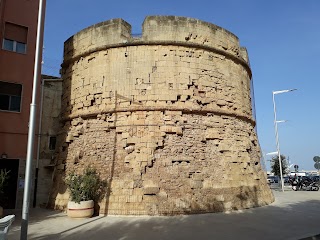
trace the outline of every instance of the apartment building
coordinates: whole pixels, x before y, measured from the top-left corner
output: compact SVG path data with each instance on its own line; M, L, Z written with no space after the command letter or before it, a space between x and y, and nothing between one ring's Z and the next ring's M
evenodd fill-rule
M28 128L30 105L32 96L34 63L35 55L37 27L39 0L0 0L0 40L1 44L0 53L0 169L5 169L10 170L10 176L7 187L5 189L5 194L0 201L0 205L8 209L21 208L23 195L24 183L24 177L27 148ZM40 87L40 80L37 88L39 93Z

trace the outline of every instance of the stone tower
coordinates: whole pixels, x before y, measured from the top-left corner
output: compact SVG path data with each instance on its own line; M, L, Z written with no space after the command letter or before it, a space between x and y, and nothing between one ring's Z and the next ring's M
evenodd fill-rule
M254 207L269 204L274 200L260 163L261 155L255 129L255 121L252 115L250 88L251 74L246 49L239 46L238 38L228 31L213 24L190 18L171 16L149 16L144 20L142 36L136 37L131 35L131 26L122 19L114 19L97 24L80 31L65 42L62 74L64 85L62 100L62 119L64 127L59 138L60 146L56 161L53 190L48 204L56 208L64 208L69 200L63 181L64 174L72 170L80 172L89 165L97 168L101 176L108 181L108 191L103 200L99 203L100 213L130 215L165 215L214 212Z

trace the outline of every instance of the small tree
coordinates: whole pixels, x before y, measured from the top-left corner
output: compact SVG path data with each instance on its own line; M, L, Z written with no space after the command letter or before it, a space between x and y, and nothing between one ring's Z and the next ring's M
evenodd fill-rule
M273 156L271 160L271 172L275 174L274 175L280 176L280 171L279 160L278 156ZM285 156L283 155L281 155L281 162L282 170L282 174L287 174L289 171L287 161Z

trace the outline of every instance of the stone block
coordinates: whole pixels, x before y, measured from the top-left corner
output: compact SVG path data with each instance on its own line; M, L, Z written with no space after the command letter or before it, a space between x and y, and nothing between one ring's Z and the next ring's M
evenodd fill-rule
M156 195L159 191L159 187L153 186L147 186L143 187L143 194L146 195Z
M227 105L227 102L225 100L219 99L217 102L218 107L219 106L223 106Z
M134 195L130 196L127 196L126 202L131 203L142 202L142 195Z
M205 139L222 139L222 137L219 132L220 131L216 128L207 128L205 132Z
M201 180L192 180L191 179L190 184L191 189L199 189L203 188L203 181Z

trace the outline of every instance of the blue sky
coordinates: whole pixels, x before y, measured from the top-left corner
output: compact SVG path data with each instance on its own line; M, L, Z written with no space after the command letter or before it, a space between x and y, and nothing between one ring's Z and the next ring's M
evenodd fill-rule
M141 33L141 25L146 15L175 15L195 18L213 23L230 31L239 37L241 45L248 49L253 76L257 124L260 144L264 153L276 151L273 120L272 91L295 88L299 89L293 92L276 95L276 101L278 120L288 120L288 122L279 124L279 137L281 153L290 158L291 162L299 165L299 169L313 170L313 157L320 154L320 127L319 123L320 117L319 99L320 81L319 71L320 67L320 0L303 1L299 0L271 0L267 1L247 0L222 0L218 1L210 0L190 1L186 0L166 0L158 1L136 0L109 1L101 0L88 1L82 0L47 0L44 48L44 59L43 72L47 74L58 75L63 53L63 44L66 39L82 29L96 23L114 18L121 18L132 24L132 33ZM269 169L270 164L266 162Z

